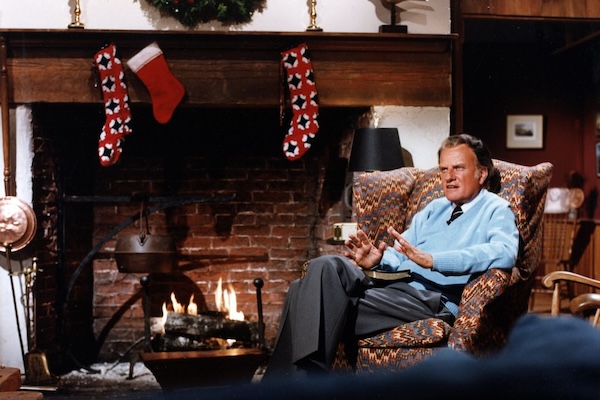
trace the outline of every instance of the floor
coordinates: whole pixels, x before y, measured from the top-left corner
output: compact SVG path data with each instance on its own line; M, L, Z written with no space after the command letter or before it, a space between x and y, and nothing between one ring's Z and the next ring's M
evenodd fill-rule
M171 389L166 396L152 373L142 362L134 363L133 370L130 363L100 364L92 364L88 370L75 370L58 378L56 386L51 386L37 388L43 393L45 399L54 400L88 400L95 399L118 400L162 400L178 398ZM264 365L256 371L252 382L259 382L264 369ZM30 390L37 390L33 386ZM201 391L196 389L195 393Z
M116 364L100 364L92 365L90 369L98 372L91 373L87 370L81 370L73 371L58 378L56 390L43 390L44 398L51 400L82 400L99 399L116 400L123 399L134 400L163 399L163 391L151 372L141 363L136 363L131 371L129 363L120 363ZM541 293L536 295L533 312L543 314L548 314L550 310L551 295L547 293ZM255 376L254 381L260 381L260 369Z

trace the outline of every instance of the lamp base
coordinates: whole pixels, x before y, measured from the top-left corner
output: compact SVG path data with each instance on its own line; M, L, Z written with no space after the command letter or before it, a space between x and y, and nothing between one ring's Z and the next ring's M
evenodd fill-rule
M379 32L382 33L408 33L407 30L407 26L405 25L381 25L379 28Z

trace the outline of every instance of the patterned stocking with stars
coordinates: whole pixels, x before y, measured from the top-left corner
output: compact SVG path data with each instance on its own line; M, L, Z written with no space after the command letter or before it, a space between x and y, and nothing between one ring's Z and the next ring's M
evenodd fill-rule
M288 160L295 160L301 158L311 146L319 129L318 121L317 121L319 110L317 90L314 78L314 72L307 45L303 43L281 53L281 59L282 73L285 69L285 78L289 92L293 112L289 128L283 142L283 151Z
M100 162L101 165L106 167L114 164L118 161L122 151L122 144L125 136L131 133L132 131L129 125L131 122L131 113L128 102L129 100L122 64L120 60L116 55L117 51L113 42L98 51L94 58L94 64L99 74L102 90L106 120L100 134L98 149Z

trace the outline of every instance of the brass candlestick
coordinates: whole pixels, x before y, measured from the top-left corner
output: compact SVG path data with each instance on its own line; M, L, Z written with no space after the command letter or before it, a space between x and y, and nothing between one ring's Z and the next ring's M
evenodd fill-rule
M318 27L316 24L317 13L316 10L316 5L317 1L315 0L310 0L309 7L310 25L305 29L308 31L322 31L322 28Z
M80 19L81 13L80 1L76 0L74 11L74 18L72 22L68 25L68 28L82 29L84 28L84 24L82 23Z

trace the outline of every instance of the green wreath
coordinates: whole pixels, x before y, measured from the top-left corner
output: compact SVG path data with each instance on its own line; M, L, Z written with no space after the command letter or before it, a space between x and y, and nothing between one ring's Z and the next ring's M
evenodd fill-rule
M224 24L234 24L245 23L250 21L255 11L262 11L266 0L146 0L149 4L157 9L162 13L173 17L187 27L192 28L198 24L216 20Z

